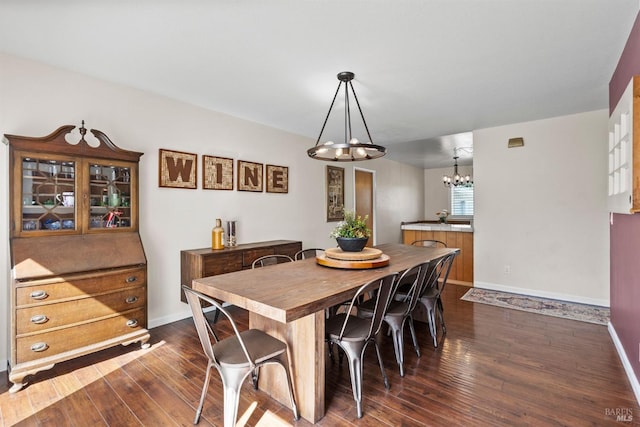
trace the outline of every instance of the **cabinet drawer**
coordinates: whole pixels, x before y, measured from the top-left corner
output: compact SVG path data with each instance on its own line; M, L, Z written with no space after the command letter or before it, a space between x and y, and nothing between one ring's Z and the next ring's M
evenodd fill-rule
M17 306L29 305L54 302L58 300L69 299L138 286L144 286L146 282L146 270L145 267L110 271L102 273L95 273L58 277L20 283L16 290L16 302Z
M84 322L97 318L108 316L132 309L146 306L146 287L135 287L91 298L81 298L69 301L33 306L17 309L16 314L16 334L19 336L26 333L37 332Z
M202 275L197 277L205 277L227 273L237 271L242 269L242 258L240 253L219 253L214 253L203 258L203 268ZM192 283L188 283L189 287Z
M275 254L276 252L272 246L267 248L259 248L247 250L243 252L243 267L250 268L253 262L258 258L263 256Z
M144 308L127 311L116 316L98 321L86 323L63 329L22 337L16 339L16 353L17 363L22 363L59 354L68 351L118 337L146 327L146 313Z

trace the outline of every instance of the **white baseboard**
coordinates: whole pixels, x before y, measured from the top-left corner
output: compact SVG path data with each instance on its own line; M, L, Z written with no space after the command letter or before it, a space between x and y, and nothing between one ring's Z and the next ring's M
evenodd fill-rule
M640 383L638 379L624 350L624 348L618 337L613 325L609 321L608 327L609 332L624 368L628 378L630 382L637 401L640 406Z
M474 281L474 287L482 289L492 290L517 294L551 299L578 303L598 306L603 307L610 307L610 301L608 300L589 298L572 295L556 293L531 289L517 287L513 287L490 283Z

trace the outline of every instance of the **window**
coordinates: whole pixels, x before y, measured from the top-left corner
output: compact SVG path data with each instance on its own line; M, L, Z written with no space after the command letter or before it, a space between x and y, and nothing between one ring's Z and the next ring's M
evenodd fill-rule
M467 187L460 186L451 188L451 215L456 216L473 216L474 212L474 198L473 187Z

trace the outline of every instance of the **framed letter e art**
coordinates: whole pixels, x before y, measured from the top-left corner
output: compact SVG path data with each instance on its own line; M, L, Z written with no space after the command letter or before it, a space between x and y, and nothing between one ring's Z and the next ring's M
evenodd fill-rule
M288 167L271 165L267 164L266 167L266 191L269 193L288 193Z
M163 187L197 189L197 154L188 153L163 149L159 149L159 186Z

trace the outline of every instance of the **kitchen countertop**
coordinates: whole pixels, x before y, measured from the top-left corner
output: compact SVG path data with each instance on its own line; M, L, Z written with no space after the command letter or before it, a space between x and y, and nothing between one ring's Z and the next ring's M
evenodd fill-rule
M464 232L473 232L473 228L470 224L458 223L452 223L420 222L415 222L411 223L402 223L401 228L403 230L437 231Z

